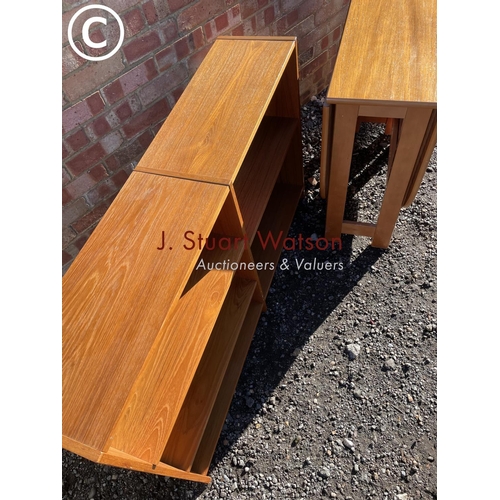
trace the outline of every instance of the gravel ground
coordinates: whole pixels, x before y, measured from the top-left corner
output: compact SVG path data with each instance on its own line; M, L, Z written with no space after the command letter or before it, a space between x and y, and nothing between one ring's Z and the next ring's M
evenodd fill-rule
M62 459L63 499L124 499L128 500L167 499L375 499L408 500L437 498L437 416L436 219L436 191L437 162L435 151L414 204L401 212L389 250L370 248L368 238L343 235L341 251L283 251L281 263L289 264L278 269L267 299L268 309L261 318L212 462L210 486L98 465L63 450ZM373 222L378 212L384 188L388 154L388 139L378 124L363 124L356 140L347 211L350 218ZM323 236L326 202L319 197L319 164L321 140L321 110L324 92L302 108L303 142L306 193L296 213L289 236L319 237ZM331 270L297 268L302 259L304 263L339 263Z

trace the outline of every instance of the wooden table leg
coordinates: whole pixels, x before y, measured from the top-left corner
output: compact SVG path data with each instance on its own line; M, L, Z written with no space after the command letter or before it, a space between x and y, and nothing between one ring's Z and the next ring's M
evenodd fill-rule
M325 234L326 239L340 237L341 232L346 199L350 168L352 156L359 106L348 104L337 104L335 107L334 125L328 188L327 208Z
M334 105L325 103L322 114L322 140L321 147L320 170L320 195L323 199L327 199L331 156L331 145L332 137L333 119Z
M400 138L395 154L390 177L388 181L371 246L381 248L387 248L389 244L402 204L405 195L425 137L432 111L430 108L409 107L402 125Z
M437 110L433 110L427 130L426 136L422 145L417 163L415 167L407 190L402 205L404 207L408 207L413 201L419 188L428 165L435 146L437 142Z

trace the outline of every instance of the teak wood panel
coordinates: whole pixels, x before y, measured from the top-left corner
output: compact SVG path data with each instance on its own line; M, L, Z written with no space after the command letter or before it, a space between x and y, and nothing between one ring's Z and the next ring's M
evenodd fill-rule
M351 0L350 6L333 75L327 95L327 102L357 101L396 104L431 105L437 103L436 84L436 0L400 0L388 2L384 0Z
M220 387L222 383L255 288L256 282L234 278L224 304L198 367L197 371L176 421L161 461L189 471L192 464L201 439L208 421Z
M263 216L259 227L260 237L254 239L252 246L252 253L256 262L272 262L277 266L279 261L283 240L287 235L287 231L283 228L289 228L293 219L294 213L302 193L302 188L295 185L281 184L277 183L275 187ZM258 270L259 280L265 297L266 296L270 286L274 274L273 270L266 269ZM270 236L279 243L276 248L272 243Z
M188 229L203 233L209 232L229 192L227 187L213 185L134 172L126 183L63 279L63 435L102 451L130 390L142 367L169 312L177 301L200 254L197 250L188 251L182 247L182 233ZM173 250L157 250L163 230ZM171 224L172 219L183 223ZM157 277L168 276L167 280Z
M215 403L191 468L191 472L202 474L207 474L212 456L215 450L218 440L221 431L232 400L233 395L249 349L259 317L262 311L262 304L257 302L252 302L250 305L235 346L224 378L218 393Z
M267 39L237 40L220 39L216 41L193 77L190 83L141 160L136 170L226 184L233 182L260 123L289 61L296 48L295 41L275 41Z
M262 122L240 170L240 174L235 181L234 187L248 237L251 244L276 181L298 124L296 120L273 117L266 117Z
M156 464L160 461L165 446L197 370L232 281L234 271L217 270L207 273L179 299L172 313L162 327L144 365L133 386L121 413L120 418L111 435L109 442L114 447L139 458ZM244 248L241 242L239 256Z

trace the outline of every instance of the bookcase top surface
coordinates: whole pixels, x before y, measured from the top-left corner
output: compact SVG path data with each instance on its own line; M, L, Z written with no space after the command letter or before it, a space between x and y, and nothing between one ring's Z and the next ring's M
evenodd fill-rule
M139 373L162 325L180 297L201 252L197 244L191 248L198 235L208 236L230 190L224 186L137 172L133 172L113 203L112 209L107 212L66 274L63 279L63 435L98 450L103 449L133 384ZM159 251L163 241L165 248ZM189 240L184 237L189 231Z
M265 112L292 56L296 51L296 40L290 37L262 38L258 37L236 38L217 39L138 165L137 170L162 173L169 175L225 184L233 182ZM297 82L296 61L292 61L295 81L287 86L293 89ZM291 80L289 71L286 76Z

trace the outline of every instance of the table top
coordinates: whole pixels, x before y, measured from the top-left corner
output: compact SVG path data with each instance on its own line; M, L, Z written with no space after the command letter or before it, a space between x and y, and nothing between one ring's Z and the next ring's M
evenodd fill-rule
M351 0L350 6L339 52L327 96L327 103L351 103L401 105L437 105L436 75L437 69L436 0Z

